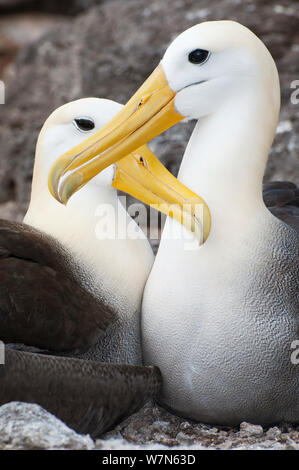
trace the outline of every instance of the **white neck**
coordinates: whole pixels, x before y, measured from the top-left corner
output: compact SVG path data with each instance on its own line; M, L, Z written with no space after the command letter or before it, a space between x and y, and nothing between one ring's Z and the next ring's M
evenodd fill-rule
M86 286L92 291L105 296L113 306L117 303L118 310L124 308L131 311L139 307L144 286L153 262L153 255L149 243L145 237L137 239L120 238L110 239L99 239L96 235L98 226L104 216L103 207L108 207L116 217L105 217L105 221L113 230L114 224L125 233L126 227L135 223L129 216L118 199L116 190L109 186L105 187L97 184L92 181L72 197L66 207L60 204L50 195L47 186L47 178L38 171L38 165L36 165L32 186L31 202L27 213L24 222L54 237L69 250L87 273ZM143 235L140 228L140 238Z
M273 94L273 87L269 89L263 84L249 82L240 87L232 99L227 100L216 112L198 121L186 149L180 169L178 178L191 189L205 199L211 211L212 223L212 229L211 234L220 229L223 236L227 228L231 234L233 229L239 231L242 226L246 229L252 215L259 210L264 210L262 195L262 181L268 156L277 124L279 108L277 96L277 88Z

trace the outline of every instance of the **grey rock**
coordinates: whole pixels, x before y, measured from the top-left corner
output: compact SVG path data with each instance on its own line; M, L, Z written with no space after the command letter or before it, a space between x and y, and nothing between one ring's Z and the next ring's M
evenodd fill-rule
M54 27L58 27L62 23L66 24L66 17L58 14L36 13L26 12L28 13L20 13L0 15L0 77L2 77L6 67L15 60L18 52L26 45L38 40ZM0 1L0 14L1 12L1 0Z
M142 444L135 444L126 440L118 438L114 438L107 440L96 440L96 449L99 450L159 450L169 450L169 447L161 444L150 444L146 445ZM181 444L176 446L171 447L171 450L205 450L206 448L199 444L189 445L191 444L183 445Z
M299 428L287 424L263 430L262 426L243 422L240 427L241 431L237 428L224 428L206 425L202 423L196 423L174 415L158 406L146 405L145 407L99 439L95 442L96 448L105 449L119 444L122 448L141 448L145 446L149 448L156 448L153 446L161 446L165 449L224 449L270 449L274 450L299 449Z
M276 427L269 428L266 434L269 439L275 439L280 437L281 435L281 431L278 427L274 426Z
M226 0L221 2L214 0L137 0L110 0L59 26L40 40L25 47L20 54L14 66L7 70L5 80L7 87L7 104L1 108L0 121L1 151L0 184L0 203L12 200L16 202L23 214L29 200L35 142L42 123L52 110L65 102L82 97L95 96L110 98L124 103L158 63L169 42L180 32L198 22L208 20L231 19L237 20L251 28L267 45L275 58L280 74L282 89L282 104L281 121L266 171L266 179L294 179L299 165L298 157L299 141L299 105L291 104L291 83L299 77L298 47L299 39L299 13L292 0L285 0L278 3L268 0ZM169 130L153 142L153 150L175 175L194 123L186 123Z
M216 427L190 421L173 415L157 405L148 404L142 409L112 430L93 442L89 436L83 436L76 433L59 420L37 405L17 402L12 402L0 407L0 450L19 449L78 449L89 450L96 449L101 450L132 449L195 449L274 449L279 450L294 449L299 450L299 429L288 424L282 425L265 430L261 427L246 423L241 424L241 429L247 432L242 436L238 429Z
M249 437L254 436L259 437L263 435L263 427L259 425L256 425L245 422L242 422L240 425L240 436L243 437Z
M30 404L18 402L11 402L0 407L0 450L34 450L59 449L90 450L94 448L94 444L91 438L87 435L80 435L69 428L62 422L39 406L35 404Z
M74 15L91 7L96 5L106 0L69 0L62 2L59 0L0 0L0 12L6 12L27 11L57 13L61 13L67 15Z

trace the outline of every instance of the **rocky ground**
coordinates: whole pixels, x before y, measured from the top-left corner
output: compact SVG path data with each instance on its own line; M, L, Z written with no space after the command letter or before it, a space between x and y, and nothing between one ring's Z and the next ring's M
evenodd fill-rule
M293 0L121 0L73 0L68 2L23 0L0 0L0 77L6 84L6 104L0 106L0 217L21 220L29 200L35 142L42 123L53 109L70 100L88 96L108 97L124 103L157 64L167 45L176 34L200 21L223 19L234 19L249 27L262 38L275 58L280 74L282 90L282 108L280 120L264 179L289 179L299 183L299 119L299 104L291 103L292 83L299 78L299 4ZM284 425L267 429L244 422L239 429L224 429L192 423L172 415L157 406L147 406L113 431L94 442L88 437L79 436L53 417L35 405L7 405L0 408L0 449L21 448L82 448L86 449L135 448L160 446L185 448L191 446L198 448L233 449L299 449L299 428ZM154 140L152 148L175 175L193 125L189 123L178 126Z
M22 404L14 402L0 407L0 450L19 449L73 449L94 450L161 449L159 450L175 449L204 450L209 449L236 450L299 450L299 426L296 428L286 424L265 429L261 426L243 422L238 429L222 428L195 423L175 416L157 406L147 405L140 411L118 426L111 432L94 441L88 436L79 435L37 405Z

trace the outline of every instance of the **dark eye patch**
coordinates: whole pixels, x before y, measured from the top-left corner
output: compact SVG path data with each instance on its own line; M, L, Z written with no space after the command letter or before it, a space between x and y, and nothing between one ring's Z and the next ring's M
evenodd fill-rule
M202 49L196 49L191 52L190 53L188 57L189 62L193 63L194 64L201 64L205 62L208 58L210 54L210 52L206 50Z
M86 132L94 129L95 128L95 124L93 119L89 117L77 117L79 118L75 118L73 122L74 122L75 126L81 131L82 131Z

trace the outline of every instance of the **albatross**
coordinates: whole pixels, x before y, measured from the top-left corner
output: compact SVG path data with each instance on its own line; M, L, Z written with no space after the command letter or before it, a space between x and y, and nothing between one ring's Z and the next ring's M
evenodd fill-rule
M89 98L69 103L54 111L43 126L37 143L30 204L23 223L0 220L0 339L6 343L4 376L0 380L0 405L9 401L22 401L38 403L80 432L87 432L96 436L138 408L157 393L162 382L158 368L141 366L140 329L140 312L143 289L154 259L150 245L140 227L128 214L118 198L117 189L123 189L147 203L177 202L173 215L180 220L184 200L198 200L196 195L173 177L154 156L148 147L144 146L115 165L106 168L75 195L65 206L54 198L48 188L49 173L58 156L96 132L123 107L119 104L105 99ZM103 232L98 226L101 221L103 226Z
M298 189L291 185L268 187L265 191L266 198L272 199L272 214L265 206L262 195L262 180L278 120L280 105L279 77L273 58L261 40L247 28L235 21L204 22L183 32L171 43L157 68L116 117L94 137L99 157L81 153L72 161L66 155L53 170L53 182L63 180L68 197L95 172L102 156L113 162L121 154L127 154L183 119L196 119L197 123L183 157L178 178L193 191L201 195L211 213L211 230L204 243L191 250L178 233L178 221L167 219L159 249L145 288L142 307L142 338L145 363L157 365L163 374L163 387L159 399L162 404L179 414L192 419L220 425L236 425L244 420L255 423L266 424L284 421L299 423L299 369L292 359L293 347L299 335L298 262ZM290 201L284 208L284 200Z

